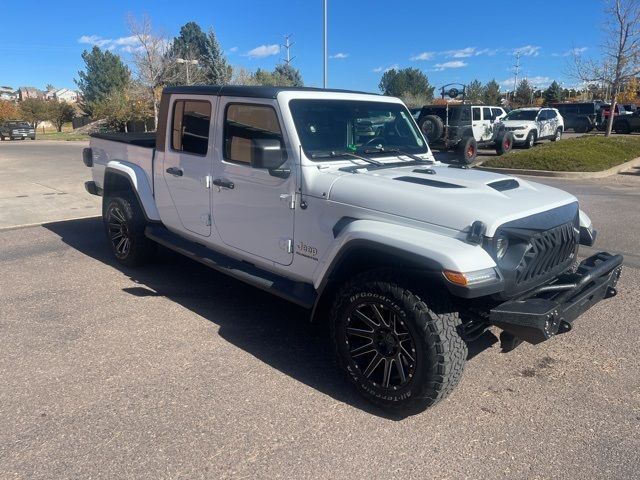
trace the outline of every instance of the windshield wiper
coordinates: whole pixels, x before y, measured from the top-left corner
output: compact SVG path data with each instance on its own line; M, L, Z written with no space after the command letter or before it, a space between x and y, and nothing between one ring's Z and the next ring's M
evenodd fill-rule
M345 151L339 152L332 151L325 154L312 154L311 157L312 159L321 158L335 158L345 156L357 159L362 160L370 164L378 166L383 165L383 163L373 159L355 154L350 152L343 152Z
M391 149L386 149L383 147L377 147L365 150L365 153L393 153L398 158L405 156L410 158L415 161L433 164L434 162L430 160L426 160L421 158L416 155L401 151L398 149L393 148Z

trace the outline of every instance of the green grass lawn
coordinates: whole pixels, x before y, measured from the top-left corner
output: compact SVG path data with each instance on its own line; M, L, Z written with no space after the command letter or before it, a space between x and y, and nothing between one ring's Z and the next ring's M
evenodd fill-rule
M66 132L49 132L45 133L36 133L36 140L47 140L70 141L74 141L89 140L89 135L80 133Z
M592 172L605 170L633 159L640 156L640 136L632 135L614 135L609 137L599 136L587 136L540 144L529 150L517 149L507 155L490 159L484 162L482 166L489 167L559 171Z

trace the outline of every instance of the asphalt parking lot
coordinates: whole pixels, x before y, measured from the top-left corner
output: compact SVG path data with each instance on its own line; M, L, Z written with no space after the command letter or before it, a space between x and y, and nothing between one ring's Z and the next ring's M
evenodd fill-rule
M636 479L640 466L640 358L638 354L640 295L640 241L637 237L640 199L640 171L592 181L543 180L576 194L600 231L598 247L625 253L627 260L617 297L597 305L577 322L575 330L538 346L524 345L504 355L489 333L473 344L462 383L446 401L421 414L400 420L389 418L360 400L335 367L324 328L309 326L304 310L165 251L154 265L133 271L115 264L108 250L99 218L80 218L99 213L99 201L82 192L89 171L80 163L81 144L18 143L0 146L0 166L5 173L0 180L0 348L0 478L491 478ZM37 184L66 194L48 196ZM38 205L50 205L50 212L41 212ZM59 198L68 197L69 204L54 203ZM17 228L20 224L39 223L43 225Z

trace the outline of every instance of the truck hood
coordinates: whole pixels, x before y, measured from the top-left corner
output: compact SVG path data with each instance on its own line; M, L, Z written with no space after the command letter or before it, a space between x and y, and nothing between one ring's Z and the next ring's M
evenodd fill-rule
M487 226L486 236L492 236L501 224L578 201L573 195L558 189L527 181L520 178L472 169L451 168L445 165L415 166L385 168L365 167L354 172L340 175L334 181L327 195L328 200L436 225L460 231L467 231L474 221L481 220Z

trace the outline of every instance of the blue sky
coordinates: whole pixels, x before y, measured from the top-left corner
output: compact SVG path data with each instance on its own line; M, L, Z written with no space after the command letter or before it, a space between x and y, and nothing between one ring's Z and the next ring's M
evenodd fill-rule
M513 81L514 50L522 51L520 77L527 77L544 88L554 78L568 86L575 83L566 73L570 50L579 49L587 56L597 55L602 38L603 0L538 0L532 3L503 0L460 0L453 2L438 0L387 1L381 0L329 0L329 87L376 91L383 70L393 67L414 67L423 70L433 86L453 82L467 82L475 78L485 81L495 78L506 90ZM128 14L150 16L156 28L173 37L183 23L194 20L204 28L213 27L230 63L250 69L274 67L284 55L280 46L286 34L292 34L294 66L300 70L307 85L322 86L322 0L260 0L208 1L191 0L180 2L111 0L106 2L57 1L55 7L32 5L27 16L15 15L3 18L0 33L0 85L44 87L48 82L60 87L75 88L74 79L83 65L80 54L97 42L129 59L126 19Z

